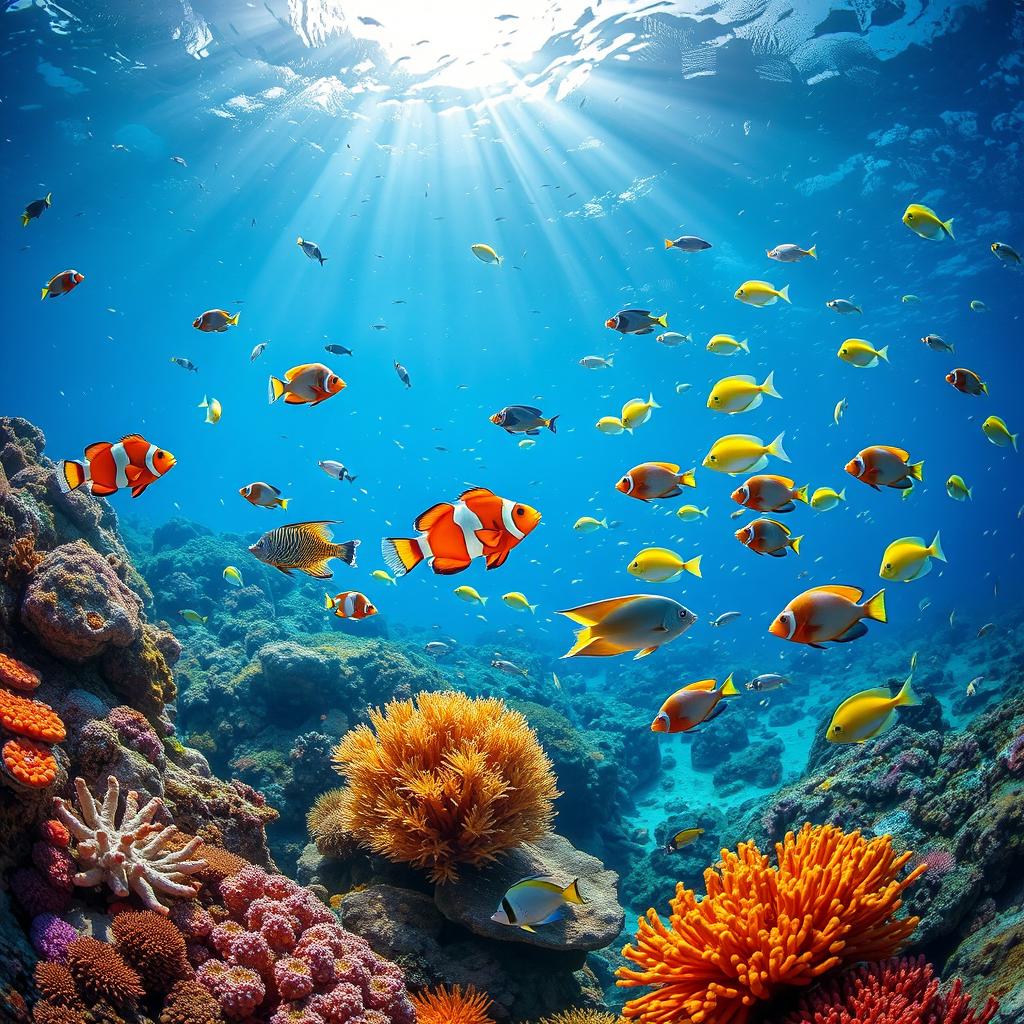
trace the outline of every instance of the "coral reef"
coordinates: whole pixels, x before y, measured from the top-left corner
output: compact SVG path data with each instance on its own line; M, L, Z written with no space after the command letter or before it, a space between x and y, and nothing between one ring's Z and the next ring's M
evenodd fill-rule
M544 1018L536 1024L625 1024L624 1020L611 1014L600 1011L569 1009Z
M425 990L412 996L412 1002L417 1014L417 1024L494 1024L493 1019L486 1014L492 1003L485 994L477 992L472 986L467 986L464 992L460 986L456 985L450 989L440 986L432 990Z
M319 851L327 855L337 855L352 847L353 841L345 825L345 810L348 804L348 797L345 789L338 787L320 794L314 802L307 816L307 826L310 837L316 844Z
M499 699L473 699L456 690L439 693L420 693L414 700L393 702L370 713L372 727L358 726L344 737L331 756L335 767L347 782L347 802L341 816L349 833L358 842L386 858L425 870L432 882L456 880L459 866L493 863L499 854L520 843L540 838L551 828L556 786L550 763L522 715L507 708Z
M706 897L699 900L694 892L680 885L671 903L672 915L668 928L653 909L639 923L635 940L622 954L640 968L622 967L617 974L621 987L654 987L626 1004L623 1015L650 1024L686 1017L695 1023L727 1021L744 1024L756 1002L768 1002L783 989L805 986L839 965L884 958L899 951L918 923L916 918L896 919L903 891L926 870L923 865L898 878L912 854L895 855L889 837L866 840L857 832L847 834L832 826L811 827L808 823L796 836L790 832L776 848L776 867L751 843L740 843L736 853L724 851L720 865L705 872Z
M73 879L76 886L106 884L119 898L135 893L147 908L167 915L168 909L159 896L189 897L199 888L188 878L203 867L203 861L191 857L202 841L196 838L179 849L167 848L167 840L178 832L175 825L161 826L152 823L163 802L154 797L140 808L138 792L127 793L123 812L118 814L120 788L116 778L110 775L102 804L98 806L82 777L75 780L78 814L68 802L58 798L54 801L55 813L77 841L76 856L81 869Z

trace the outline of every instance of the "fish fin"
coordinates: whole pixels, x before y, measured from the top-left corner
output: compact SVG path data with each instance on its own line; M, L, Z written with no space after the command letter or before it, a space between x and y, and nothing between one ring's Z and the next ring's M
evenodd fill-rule
M133 487L132 486L131 492L133 498L137 498L143 494L150 484L148 481L147 483Z
M609 614L634 598L628 597L619 597L591 603L571 609L563 610L557 612L584 626L592 626L603 620Z
M733 674L731 672L720 688L719 693L724 697L739 695L739 691L734 684Z
M306 566L298 567L305 574L318 579L329 579L333 577L333 573L329 568L326 559Z
M654 462L653 464L673 474L678 474L680 469L679 465L665 462Z
M778 291L778 297L783 299L787 303L791 303L789 296L789 286L787 283L782 289Z
M633 660L635 661L648 656L659 648L656 646L651 646L637 652L634 656Z
M475 531L475 535L481 543L486 547L494 547L498 545L502 539L503 531L498 529L481 529Z
M82 486L87 480L86 468L82 463L70 460L64 460L60 465L57 477L58 484L61 492L66 494Z
M946 221L941 222L943 230L947 233L951 240L955 240L952 228L954 218L951 218Z
M330 609L334 607L334 600L329 593L325 592L324 599L324 605L325 609Z
M683 472L677 475L677 482L682 486L696 488L695 467Z
M270 376L268 384L268 393L269 403L272 404L284 394L287 386L284 382L273 376Z
M780 514L792 512L796 506L792 500L783 505L772 510L773 514Z
M89 487L90 493L95 496L108 496L116 493L118 487L115 487L99 484L95 481L89 481Z
M883 623L887 623L887 618L884 599L885 590L881 589L874 595L863 605L864 617Z
M774 383L774 371L771 371L763 383L760 387L760 391L765 395L779 399L782 397L775 388Z
M888 362L888 345L887 345L876 351L877 358L882 360Z
M790 538L789 544L795 554L799 554L800 549L800 545L803 539L803 535Z
M863 592L860 588L849 586L833 584L826 584L813 589L834 594L855 603L859 602L863 596Z
M807 251L807 255L817 260L816 244L813 244Z
M529 925L524 924L517 926L522 930L535 935L535 929Z
M431 563L432 570L435 574L442 575L452 575L462 571L468 567L470 561L445 558L439 558L435 557Z
M858 621L851 626L844 632L838 636L833 638L836 643L845 643L850 642L864 636L868 632L867 628L862 621Z
M233 325L237 325L239 321L240 315L240 310L232 316L228 316L228 323Z
M593 637L589 627L580 631L572 648L562 657L567 658L576 656L597 657L609 657L619 655L627 650L614 642L605 638Z
M661 408L661 406L655 400L652 392L649 392L649 397L646 404L652 409Z
M559 417L559 414L555 414L557 415L550 417L546 422L545 420L545 425L553 434L557 434L556 422Z
M125 476L129 484L131 484L141 476L143 471L142 469L131 464L128 464L125 468Z
M562 891L562 895L566 902L579 905L584 905L588 902L582 896L579 889L579 880L577 877L573 882Z
M537 604L529 604L528 602L527 606L531 613L531 614L536 615L536 611L538 606Z
M700 566L702 555L698 555L693 558L683 563L682 568L686 571L699 578L702 578Z
M489 555L485 559L486 570L490 570L499 567L505 563L510 553L510 549L506 549ZM536 606L530 606L532 609Z
M777 549L772 551L766 552L770 557L777 558L785 557L785 549ZM754 552L758 554L762 554L762 552Z
M942 549L940 539L940 533L937 529L934 539L929 547L929 551L932 557L944 562L948 561L947 560Z
M786 462L791 462L790 458L783 448L784 431L778 434L768 446L767 452Z
M910 479L905 477L900 480L887 485L888 486L893 489L904 490L912 489L914 485Z
M279 507L284 510L287 510L291 498L282 498L278 500Z
M912 671L895 697L895 706L900 707L919 706L921 701L912 689Z
M743 339L738 343L738 347L743 351L749 354L750 352L749 343L747 339Z
M445 514L453 509L452 505L448 503L438 503L419 515L413 522L413 528L421 532L426 533L434 526L436 525Z
M700 724L704 724L712 721L720 715L726 710L727 706L726 703L718 702L712 710L707 715Z
M987 383L983 382L981 382L980 386L982 390L986 395L989 393L987 385Z
M308 521L290 525L296 528L301 527L307 529L325 543L330 544L332 540L331 531L327 528L338 521Z
M908 468L909 474L916 480L923 481L923 472L924 460L909 465Z
M808 503L809 499L808 498L809 485L803 485L794 492L793 493L793 498L804 503Z
M487 488L478 486L470 488L463 492L458 496L458 500L465 502L472 498L481 497L494 497L494 492Z
M384 561L395 576L404 576L423 560L423 554L421 544L417 539L409 538L387 538L381 541L381 550Z
M664 248L667 250L673 247L673 241L669 239L664 239Z
M22 217L22 226L27 227L31 219L29 215L23 212Z
M287 576L291 577L293 574L291 569L279 566L275 566L280 572Z
M49 292L49 287L42 287L41 294L41 300L45 300Z
M654 322L666 328L668 327L667 312L658 317L653 318Z
M333 551L332 557L337 558L353 568L356 564L356 559L357 549L360 543L360 540L351 540L341 543L332 545Z
M588 646L593 638L591 634L591 628L588 626L578 631L573 644L568 652L561 656L562 659L570 658L578 655Z

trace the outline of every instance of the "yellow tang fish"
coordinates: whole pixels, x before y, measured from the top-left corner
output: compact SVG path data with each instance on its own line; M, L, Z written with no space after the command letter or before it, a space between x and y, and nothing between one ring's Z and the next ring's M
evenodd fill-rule
M953 473L946 481L946 490L949 497L959 501L963 501L972 498L972 488L968 487L962 476Z
M688 572L700 578L701 574L700 565L702 556L698 555L691 559L684 561L677 553L665 548L653 547L640 550L627 568L631 574L648 582L667 582L677 579L684 572Z
M223 571L223 577L225 581L234 586L239 587L245 586L240 572L235 566L228 565Z
M928 207L918 204L909 204L902 218L903 223L918 236L927 240L941 241L948 236L951 240L955 240L952 229L953 218L943 221Z
M479 593L474 587L467 585L461 585L453 591L454 595L460 599L468 603L477 603L482 606L486 605L488 598L479 594Z
M1010 432L1004 420L995 415L988 417L983 423L981 429L989 441L996 446L1005 447L1012 446L1015 451L1017 450L1017 441L1018 435Z
M873 348L868 342L861 339L852 338L846 340L837 352L838 357L849 364L859 368L871 368L877 366L880 360L888 361L888 346L884 346L880 349Z
M787 462L791 461L783 447L784 432L780 432L767 446L758 436L742 434L732 434L721 437L712 446L702 463L707 468L732 475L736 475L750 471L758 471L768 464L768 455L772 455Z
M725 356L734 356L740 351L750 354L749 342L745 339L738 341L730 335L724 334L715 334L707 343L706 350L713 354Z
M669 838L665 848L668 852L673 852L683 848L696 841L706 831L702 828L689 828L677 832Z
M707 401L707 407L712 410L732 415L756 409L762 404L764 395L779 399L783 397L774 388L774 370L768 374L763 384L758 384L752 375L735 375L721 379L712 388Z
M532 614L536 614L537 604L530 604L524 593L518 592L510 592L502 595L502 601L511 608L518 611L524 611L529 610Z
M892 696L887 688L880 687L861 691L846 699L836 710L826 732L826 740L835 743L862 743L878 737L889 729L895 723L897 707L919 706L920 702L911 687L915 655L912 661L911 673L896 696Z
M649 398L646 402L638 398L631 399L622 407L621 421L625 430L631 431L649 420L653 409L661 407L654 399L653 394L649 394Z
M845 488L837 492L832 488L827 486L818 488L813 493L809 502L812 508L820 512L832 510L841 502L846 501Z
M198 406L200 408L206 408L206 413L205 422L211 424L215 424L219 422L222 416L222 407L220 401L215 398L210 400L206 395Z
M768 282L757 280L748 280L739 287L734 294L734 298L749 305L756 307L763 307L773 305L781 298L787 303L791 302L789 295L789 284L778 290Z
M179 614L183 620L191 624L204 624L208 621L208 616L203 616L191 609L179 610Z
M497 254L493 247L484 243L478 243L471 245L471 252L482 262L489 264L500 266L503 262L503 257Z
M892 542L884 552L879 574L885 580L909 582L927 575L931 570L931 562L934 557L945 563L946 559L941 546L939 532L929 546L921 537L905 537Z
M619 417L605 416L599 419L595 425L597 430L608 435L617 435L623 433L625 428L622 421Z
M694 505L688 504L679 508L676 513L677 517L684 522L691 522L696 521L702 517L706 518L710 507L705 507L701 509Z
M388 585L397 585L396 581L387 571L380 569L372 570L371 577Z
M573 529L578 532L586 534L594 532L602 528L608 529L608 523L606 517L599 520L590 516L581 516L575 523Z

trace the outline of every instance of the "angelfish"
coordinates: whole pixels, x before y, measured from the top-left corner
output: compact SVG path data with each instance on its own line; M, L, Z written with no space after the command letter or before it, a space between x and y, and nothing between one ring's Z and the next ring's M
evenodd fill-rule
M535 927L555 922L564 915L564 909L567 904L582 905L586 903L579 890L579 881L575 878L567 887L562 887L546 876L539 875L525 878L517 882L507 890L491 919L496 923L533 932Z

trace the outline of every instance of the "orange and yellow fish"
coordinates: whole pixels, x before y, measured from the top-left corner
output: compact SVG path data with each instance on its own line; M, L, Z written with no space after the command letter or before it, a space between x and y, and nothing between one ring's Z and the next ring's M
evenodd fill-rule
M794 488L794 480L785 477L768 474L760 474L751 477L731 494L732 499L739 504L754 511L780 513L788 513L795 508L795 501L808 503L808 485Z
M344 591L332 597L329 593L325 593L323 606L327 609L334 609L334 613L337 617L361 620L377 614L377 609L364 594L356 591Z
M96 496L108 496L120 489L131 488L133 498L139 497L148 486L171 469L177 462L172 454L147 441L139 433L123 437L118 443L98 442L86 447L83 461L65 460L58 465L57 478L60 489L65 493L84 487Z
M67 294L79 285L84 279L84 275L73 269L69 269L54 276L42 289L41 299L52 298Z
M923 481L923 461L909 463L909 453L902 449L885 445L876 445L861 450L845 467L846 472L877 490L883 486L903 490L912 489L914 481Z
M696 487L695 472L692 468L681 473L679 465L662 462L647 462L634 467L617 482L616 489L626 495L646 502L651 500L679 496L682 492L682 487Z
M883 589L864 602L861 588L839 585L826 585L807 590L793 599L771 624L768 632L780 638L820 648L827 642L846 643L867 634L867 628L862 620L869 619L883 623L887 621Z
M385 561L395 576L403 576L425 559L436 574L451 575L467 569L474 558L483 557L488 570L502 566L511 551L541 521L541 514L531 506L500 497L485 487L476 487L462 493L455 503L438 503L417 517L413 528L420 532L416 538L387 538L382 541L382 553Z
M710 721L719 715L726 707L719 702L724 698L738 695L731 673L719 688L715 679L706 679L691 683L674 693L665 701L651 725L651 731L662 733L677 733L690 731L704 722Z
M273 376L269 377L268 392L269 402L272 404L283 396L286 404L308 404L312 407L317 405L343 390L347 386L345 381L332 372L328 367L320 363L297 365L286 372L283 380Z

